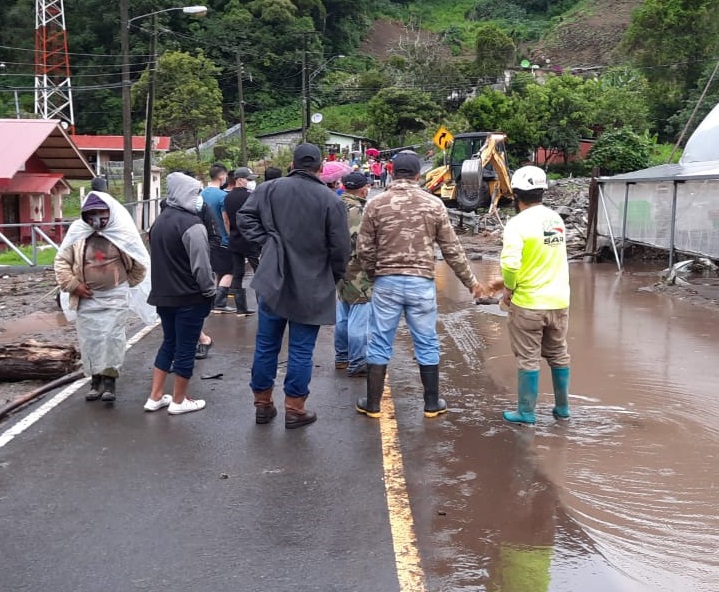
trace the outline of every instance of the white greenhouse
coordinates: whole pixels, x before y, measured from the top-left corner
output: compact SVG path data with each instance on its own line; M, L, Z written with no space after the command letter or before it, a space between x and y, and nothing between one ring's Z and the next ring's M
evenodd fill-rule
M668 250L670 266L674 263L674 251L719 258L719 104L706 117L688 141L679 163L662 165L629 173L598 179L600 200L597 229L599 234L611 238L613 243L618 239L623 248L626 241L643 244Z

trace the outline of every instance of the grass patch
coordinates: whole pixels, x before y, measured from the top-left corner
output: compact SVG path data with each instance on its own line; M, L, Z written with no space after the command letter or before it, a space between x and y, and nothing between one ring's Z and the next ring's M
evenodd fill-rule
M65 219L72 219L79 218L81 210L80 203L80 192L79 188L81 184L70 182L72 189L72 193L63 198L62 207L62 214Z
M655 166L669 163L669 158L674 150L674 144L654 144L652 148L649 162L649 166ZM674 163L678 163L683 151L680 147L676 151L672 157L671 162Z
M37 243L37 265L42 266L53 266L56 250L52 247L44 243ZM6 249L0 253L0 265L11 266L27 266L27 262L23 260L20 256L10 249ZM18 249L32 261L32 246L19 246Z

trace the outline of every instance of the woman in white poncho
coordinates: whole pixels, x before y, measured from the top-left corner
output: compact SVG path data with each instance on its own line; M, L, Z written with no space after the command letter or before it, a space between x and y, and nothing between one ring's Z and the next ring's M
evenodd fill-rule
M126 326L130 309L135 310L147 324L154 321L154 308L145 303L149 289L149 255L132 218L125 208L107 193L92 190L83 204L81 218L72 223L55 259L54 266L57 281L63 293L61 300L66 315L71 321L75 318L84 372L91 377L91 387L85 398L89 401L100 399L110 402L115 400L115 382L124 361L126 346Z

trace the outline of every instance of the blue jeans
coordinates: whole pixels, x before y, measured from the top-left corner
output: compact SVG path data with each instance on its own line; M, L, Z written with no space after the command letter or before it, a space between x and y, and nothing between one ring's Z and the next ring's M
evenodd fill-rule
M289 323L288 360L284 388L285 394L290 397L303 397L308 395L313 366L313 353L320 325L311 325L294 322L276 315L265 306L264 302L260 300L258 308L258 324L255 351L250 384L253 391L262 391L273 388L278 366L278 357L282 344L285 328Z
M334 334L335 352L335 362L348 362L348 373L353 373L363 368L366 364L368 333L368 327L370 312L370 302L350 305L338 299L336 310L336 321Z
M384 365L391 359L395 334L403 311L413 341L415 357L420 365L434 365L439 363L439 344L436 328L437 315L436 288L434 280L413 276L376 276L374 283L371 302L370 329L367 356L368 363Z
M209 315L211 308L211 300L206 303L180 307L157 307L157 311L160 318L163 331L163 341L159 349L154 362L155 367L168 373L173 365L176 375L187 379L191 378L194 370L196 346L202 329L205 318Z

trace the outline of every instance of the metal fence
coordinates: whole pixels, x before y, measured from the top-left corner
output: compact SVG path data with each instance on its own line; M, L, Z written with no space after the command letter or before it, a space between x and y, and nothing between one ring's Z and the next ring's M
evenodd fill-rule
M58 246L41 227L55 227L63 222L46 222L48 223L16 224L0 224L0 240L30 266L36 266L39 247L38 243L40 239L56 250ZM24 228L30 228L32 250L29 258L6 234L6 230L13 228L21 229Z
M62 236L66 228L75 220L63 220L52 222L32 223L0 224L0 240L29 266L37 266L38 256L39 251L43 249L42 242L57 251L60 245L48 235L58 233L54 230L59 226L63 226ZM160 212L160 199L152 199L132 202L123 204L134 220L141 234L145 238L151 226ZM30 229L30 239L31 251L29 256L24 253L20 247L26 244L8 237L7 229ZM21 236L28 233L20 232Z

